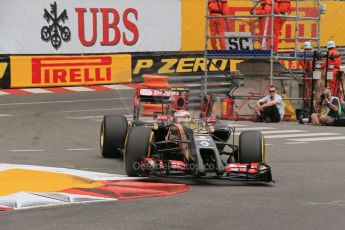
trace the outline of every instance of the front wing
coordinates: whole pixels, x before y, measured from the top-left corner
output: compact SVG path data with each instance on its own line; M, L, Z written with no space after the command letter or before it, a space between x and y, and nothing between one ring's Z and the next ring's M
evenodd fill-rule
M167 160L165 161L152 158L144 158L141 162L140 171L142 176L181 176L195 175L195 170L196 172L198 166L193 164L189 164L182 161L174 160ZM271 169L270 166L264 163L252 163L248 164L234 163L229 164L225 165L225 170L223 175L219 175L216 177L220 178L233 180L240 181L253 181L270 182L274 182L272 179ZM204 176L207 177L207 174Z

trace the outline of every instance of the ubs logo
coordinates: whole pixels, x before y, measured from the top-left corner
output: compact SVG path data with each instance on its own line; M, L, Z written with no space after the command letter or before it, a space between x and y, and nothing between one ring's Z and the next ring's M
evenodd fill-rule
M44 11L43 18L47 21L48 25L47 26L43 26L41 30L41 39L46 42L50 41L53 47L57 50L61 47L62 43L62 41L68 42L71 38L71 33L70 29L66 26L64 26L65 23L68 19L68 17L66 9L59 15L58 15L56 2L55 1L52 5L51 3L51 9L49 13L45 8Z

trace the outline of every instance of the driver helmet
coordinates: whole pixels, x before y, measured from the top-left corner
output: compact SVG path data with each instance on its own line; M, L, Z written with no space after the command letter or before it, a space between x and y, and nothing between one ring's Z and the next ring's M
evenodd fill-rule
M183 110L179 110L174 113L174 121L177 123L190 123L192 119L191 114L190 112Z

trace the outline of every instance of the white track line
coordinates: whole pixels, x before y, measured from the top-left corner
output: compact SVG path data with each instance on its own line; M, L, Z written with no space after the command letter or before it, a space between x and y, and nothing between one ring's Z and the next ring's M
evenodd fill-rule
M21 90L26 91L32 93L38 94L47 93L53 93L52 91L44 90L46 89L36 88L30 88L26 89L23 89Z
M77 149L67 149L67 151L91 151L95 149L92 148L81 148Z
M273 131L261 131L262 134L274 134L289 133L300 133L309 132L305 130L275 130Z
M19 150L8 150L11 152L43 152L47 150L39 149L35 150L31 150L27 149L28 150L23 149L21 150L17 149Z
M116 90L120 90L133 89L133 90L135 89L127 86L121 85L102 85L102 87L104 87Z
M0 95L8 95L10 94L2 91L1 92L0 90Z
M275 134L290 133L297 133L308 132L304 130L274 130L272 131L261 131L262 134ZM239 132L235 132L235 135L239 135L241 133Z
M305 144L310 142L304 142L300 141L302 142L287 142L283 144L291 145L300 144Z
M304 137L321 136L337 135L341 135L338 133L305 133L301 134L294 134L278 135L271 135L265 136L265 138L272 139L283 138L300 137Z
M83 87L64 87L62 88L66 89L77 92L94 91L95 91L94 89Z
M10 117L15 115L7 114L0 114L0 117Z
M323 137L313 138L309 138L293 139L287 139L291 141L305 142L307 141L308 142L323 141L330 140L345 140L345 136L337 136L335 137Z
M244 128L236 128L235 131L244 131L259 130L267 130L276 129L278 128L268 127L246 127Z

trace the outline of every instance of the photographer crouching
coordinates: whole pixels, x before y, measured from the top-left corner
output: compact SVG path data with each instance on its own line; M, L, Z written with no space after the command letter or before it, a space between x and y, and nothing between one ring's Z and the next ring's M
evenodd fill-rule
M336 97L332 96L331 91L330 89L326 88L324 88L321 95L319 104L320 108L319 109L320 113L313 113L311 116L311 121L313 125L334 125L335 118L338 116L340 109L340 102L338 97Z

